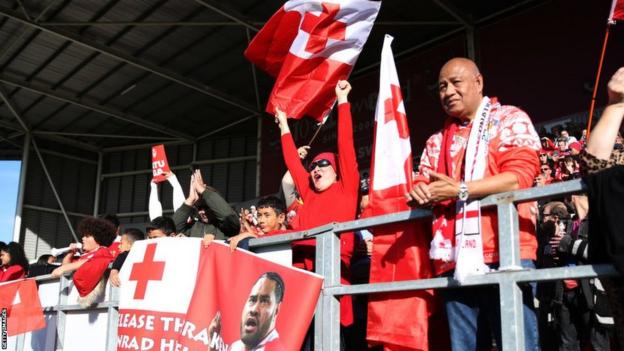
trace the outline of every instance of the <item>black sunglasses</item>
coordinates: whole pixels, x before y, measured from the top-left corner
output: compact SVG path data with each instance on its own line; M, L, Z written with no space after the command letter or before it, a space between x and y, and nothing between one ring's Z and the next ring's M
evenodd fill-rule
M326 167L331 165L331 163L329 160L325 159L320 159L318 160L313 162L309 164L308 169L309 172L312 172L317 166L321 168Z

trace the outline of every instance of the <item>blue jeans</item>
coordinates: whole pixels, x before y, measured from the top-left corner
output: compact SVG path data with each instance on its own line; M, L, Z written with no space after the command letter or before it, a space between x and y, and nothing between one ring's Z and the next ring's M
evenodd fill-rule
M498 286L483 286L441 290L444 299L449 326L452 350L457 351L491 350L491 340L493 335L500 350L502 349L500 321L500 303ZM523 310L524 320L525 350L529 351L539 350L539 340L536 316L533 299L536 283L521 284L524 306ZM529 260L522 260L522 266L526 268L535 268L533 262ZM497 269L497 264L489 267Z

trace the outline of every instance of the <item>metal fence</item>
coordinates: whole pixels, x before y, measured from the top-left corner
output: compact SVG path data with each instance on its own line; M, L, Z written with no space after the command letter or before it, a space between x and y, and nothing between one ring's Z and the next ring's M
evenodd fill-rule
M418 209L376 217L339 223L333 223L305 231L265 238L250 240L251 249L262 247L281 245L294 241L312 237L316 237L316 272L324 277L324 285L316 309L314 341L315 349L329 351L340 350L340 311L338 297L344 295L367 294L415 290L454 288L467 286L498 285L500 297L502 348L506 351L520 351L525 350L522 301L522 295L519 283L619 275L612 265L591 265L542 269L525 269L521 267L520 254L518 217L516 203L543 199L583 192L583 185L580 179L542 187L497 194L486 197L481 202L482 207L497 207L498 221L500 266L498 270L483 275L468 277L461 286L453 278L439 278L382 283L345 286L340 284L340 233L369 228L384 224L427 218L431 216L431 211ZM64 340L63 336L68 332L65 327L65 315L70 311L86 311L77 305L68 304L66 287L71 283L64 277L59 285L60 290L58 305L48 311L57 315L57 334L59 340ZM110 289L107 300L90 309L108 310L107 350L116 350L117 299L115 289ZM56 350L63 350L65 346L57 341ZM18 343L16 350L23 350L23 344Z

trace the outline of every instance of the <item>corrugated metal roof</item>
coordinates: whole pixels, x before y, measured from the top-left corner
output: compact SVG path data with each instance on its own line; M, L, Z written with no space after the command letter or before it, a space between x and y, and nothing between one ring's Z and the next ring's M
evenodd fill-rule
M259 28L284 2L275 0L186 1L176 0L22 0L23 9L16 0L0 0L0 83L32 131L91 134L116 134L165 137L168 131L179 137L194 138L248 116L256 109L256 96L251 67L242 54L248 43L247 29L234 19L250 23ZM544 2L539 0L519 1L507 0L468 2L457 0L438 0L424 1L395 0L384 2L376 25L354 71L378 62L383 33L390 33L399 39L393 45L396 54L427 42L445 33L464 28L463 22L477 24L490 16L502 16L505 9L517 10ZM8 109L0 106L0 146L5 150L19 150L20 140L19 125ZM98 149L146 142L135 138L108 138L94 135L80 136L73 135L72 139L91 145ZM261 104L265 103L273 81L259 72L258 83ZM255 136L255 131L239 128L244 133Z

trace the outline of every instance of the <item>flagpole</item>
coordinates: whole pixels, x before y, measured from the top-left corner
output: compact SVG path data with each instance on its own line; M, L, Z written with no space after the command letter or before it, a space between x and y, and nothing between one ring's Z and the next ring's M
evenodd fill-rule
M593 90L592 95L587 126L587 133L586 140L589 140L593 116L595 107L595 103L599 82L604 61L611 25L611 23L607 23L606 29L600 58L597 73Z
M318 135L320 131L324 125L327 121L331 113L336 105L337 101L334 101L334 103L329 111L321 123L319 124L317 129L312 137L306 146L309 147L310 147Z

